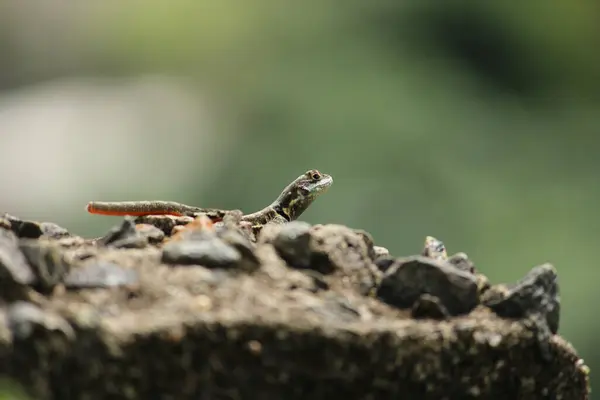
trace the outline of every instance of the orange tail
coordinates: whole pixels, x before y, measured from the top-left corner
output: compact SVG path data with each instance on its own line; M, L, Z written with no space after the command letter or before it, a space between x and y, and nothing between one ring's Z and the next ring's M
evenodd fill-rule
M146 209L142 210L131 208L125 209L121 207L117 208L113 208L109 206L98 207L90 202L86 207L87 212L92 214L110 216L138 216L159 215L163 215L182 216L183 214L172 211L169 211L157 209Z

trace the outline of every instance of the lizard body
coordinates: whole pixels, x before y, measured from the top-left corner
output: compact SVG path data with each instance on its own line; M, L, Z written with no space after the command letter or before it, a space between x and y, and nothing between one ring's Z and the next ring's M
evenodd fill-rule
M259 227L268 223L284 223L297 219L312 203L318 196L326 191L333 184L333 179L330 175L324 174L314 169L306 172L298 177L284 188L280 195L269 205L261 210L243 216L242 221L249 222L254 227ZM159 215L192 216L208 210L175 202L154 200L156 201L93 202L89 202L86 208L89 213L114 216L123 216L127 215L136 216Z

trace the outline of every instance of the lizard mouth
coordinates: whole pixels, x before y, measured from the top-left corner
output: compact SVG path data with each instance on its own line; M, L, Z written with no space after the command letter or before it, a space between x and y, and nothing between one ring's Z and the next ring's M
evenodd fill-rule
M324 174L322 178L312 186L311 192L320 193L327 191L332 184L333 183L333 179L330 175L326 175Z

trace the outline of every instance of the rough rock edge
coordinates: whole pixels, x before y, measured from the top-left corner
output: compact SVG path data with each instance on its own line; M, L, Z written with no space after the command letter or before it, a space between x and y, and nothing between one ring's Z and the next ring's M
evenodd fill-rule
M74 293L58 291L48 298L32 293L30 300L40 305L55 320L58 315L70 324L68 329L54 322L51 329L42 321L32 327L27 336L19 337L9 328L6 307L0 309L0 373L14 378L39 399L97 398L205 398L316 399L332 397L365 398L439 399L443 398L534 399L541 398L588 399L588 372L571 346L557 335L551 341L552 360L546 363L538 354L534 335L519 322L499 318L482 305L467 315L443 321L417 320L374 299L359 295L343 285L328 285L332 289L313 293L308 275L288 267L269 244L256 250L262 266L254 276L244 274L229 276L201 267L171 267L159 264L155 248L119 250L103 248L96 257L137 270L143 278L139 289L93 289Z

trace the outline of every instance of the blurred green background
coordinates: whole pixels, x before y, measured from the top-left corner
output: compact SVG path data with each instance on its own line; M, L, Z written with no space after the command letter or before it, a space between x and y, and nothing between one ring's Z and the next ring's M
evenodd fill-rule
M451 253L464 250L493 282L513 282L541 263L552 262L559 271L562 299L561 334L573 343L593 372L600 364L593 305L600 300L597 290L598 204L600 62L597 41L600 30L600 5L590 0L514 3L507 2L273 1L142 1L120 2L0 2L0 210L25 218L54 221L84 236L99 236L120 219L86 214L84 207L89 200L165 199L201 206L255 211L270 202L290 180L311 167L334 175L334 186L301 217L311 223L339 223L370 231L377 243L399 256L420 251L425 234L443 239Z

